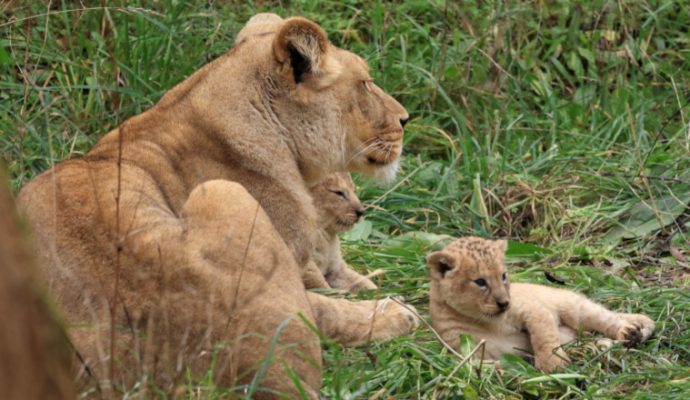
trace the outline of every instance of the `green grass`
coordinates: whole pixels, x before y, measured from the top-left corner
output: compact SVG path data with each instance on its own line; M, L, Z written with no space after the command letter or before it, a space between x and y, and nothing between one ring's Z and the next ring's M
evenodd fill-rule
M290 2L170 1L154 2L107 1L108 7L81 8L79 2L55 1L49 10L43 3L17 2L13 7L0 6L0 152L9 169L14 189L60 160L84 154L99 137L124 119L151 107L164 92L206 62L228 50L239 27L255 12L271 10L285 16L299 14L320 22L334 43L366 57L377 82L406 106L412 117L407 129L404 162L394 191L359 179L361 198L371 206L366 218L344 243L346 259L358 269L385 269L381 293L365 293L360 296L402 295L427 317L428 281L423 256L432 248L433 238L423 233L511 238L512 280L548 283L545 272L616 310L649 313L659 326L654 338L639 349L592 350L589 337L568 347L574 363L561 376L544 376L522 361L506 359L501 373L469 364L450 376L457 363L425 327L408 337L351 349L327 345L323 396L331 398L661 398L688 398L690 390L690 254L690 189L690 5L685 1L536 1L428 2L294 1ZM199 383L209 397L223 397L228 392ZM549 250L543 253L519 243L527 243Z

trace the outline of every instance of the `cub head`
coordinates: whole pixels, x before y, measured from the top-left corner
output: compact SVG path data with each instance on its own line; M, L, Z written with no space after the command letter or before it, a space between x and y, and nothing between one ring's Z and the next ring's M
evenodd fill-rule
M318 219L319 225L329 233L336 234L344 232L350 229L360 218L364 214L365 210L355 192L355 187L349 173L335 173L330 175L324 180L310 189L315 207L318 213Z
M489 240L473 237L466 237L454 241L441 250L431 253L425 258L429 268L433 286L432 296L440 296L443 302L462 315L476 319L490 319L501 315L510 305L509 283L504 262L504 254L508 243L504 240Z
M255 71L249 74L255 80L258 76L262 98L271 106L271 120L288 138L298 162L299 168L308 183L318 182L329 173L348 170L383 180L391 180L395 175L402 149L403 128L409 117L404 107L375 84L365 61L353 53L336 47L330 43L323 29L312 21L299 17L283 19L273 14L260 14L253 17L238 35L233 52L238 55L243 52L246 65L258 64Z

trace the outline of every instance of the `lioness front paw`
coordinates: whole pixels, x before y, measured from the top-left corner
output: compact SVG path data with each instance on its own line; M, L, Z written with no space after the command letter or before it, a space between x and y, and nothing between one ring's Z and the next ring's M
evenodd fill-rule
M386 298L377 302L376 309L369 317L373 324L372 335L371 339L386 339L409 334L418 328L420 323L416 310L412 305L406 304L400 304L395 300L391 298Z
M650 318L645 315L639 314L626 314L622 316L623 320L616 336L616 340L617 340L627 347L634 347L646 341L651 335L654 329L654 323Z

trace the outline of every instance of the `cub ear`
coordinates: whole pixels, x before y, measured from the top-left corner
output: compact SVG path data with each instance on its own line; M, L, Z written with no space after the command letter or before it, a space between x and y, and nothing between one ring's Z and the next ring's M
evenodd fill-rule
M503 254L505 254L506 251L508 246L508 242L505 240L495 240L494 242L496 245L496 249Z
M326 33L318 24L301 17L291 17L284 22L273 43L273 51L277 61L290 71L295 84L300 84L311 77L320 75L324 73L325 60L329 45Z
M425 259L430 271L432 278L437 279L441 279L445 277L447 273L451 271L456 268L457 264L455 258L451 255L443 251L437 251L431 253L427 255Z

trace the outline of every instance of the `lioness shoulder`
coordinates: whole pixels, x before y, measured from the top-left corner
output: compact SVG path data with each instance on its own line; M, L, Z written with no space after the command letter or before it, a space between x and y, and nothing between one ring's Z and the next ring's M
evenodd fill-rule
M348 231L358 221L365 211L355 191L355 186L349 173L334 173L310 189L314 205L317 211L317 228L314 251L311 258L317 268L310 268L305 271L305 284L308 288L319 287L330 287L353 291L367 289L373 289L377 287L369 278L361 275L349 267L342 257L339 234Z
M430 254L426 258L431 275L430 311L434 327L446 341L455 347L459 345L459 333L471 334L476 340L484 339L486 343L486 353L489 358L496 359L502 354L514 354L534 358L536 367L546 372L550 372L568 363L568 357L560 346L574 339L580 331L590 331L599 332L628 346L636 345L647 340L654 330L654 322L646 315L613 312L575 292L540 285L521 283L510 284L504 261L504 253L508 243L502 239L495 241L472 237L466 237L454 241L441 250Z

